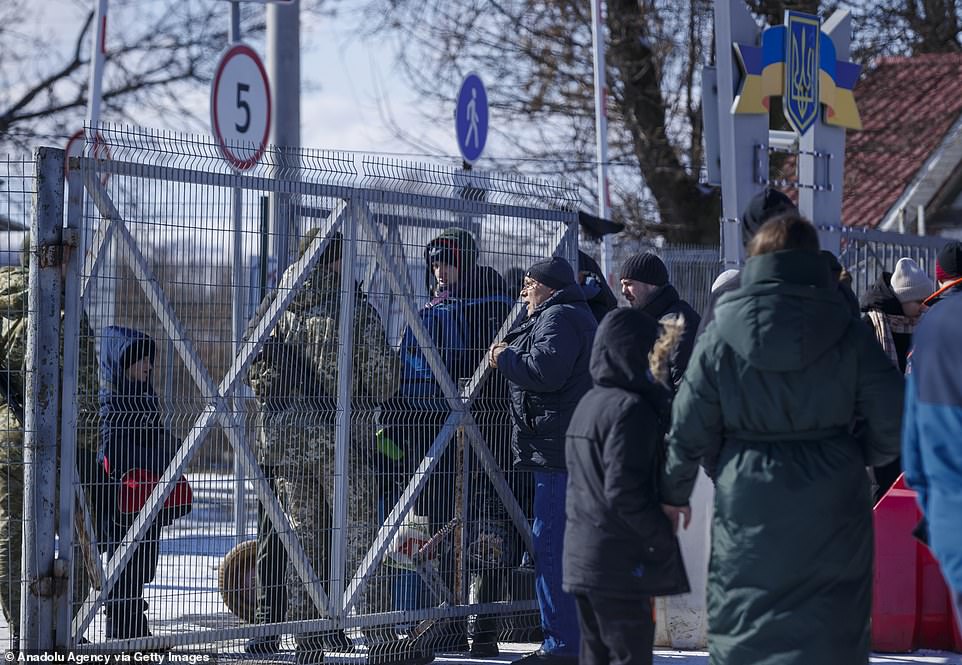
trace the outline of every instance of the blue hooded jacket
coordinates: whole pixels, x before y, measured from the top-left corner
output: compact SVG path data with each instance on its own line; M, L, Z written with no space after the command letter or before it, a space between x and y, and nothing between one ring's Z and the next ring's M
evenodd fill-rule
M902 461L906 482L918 495L918 501L929 523L930 543L948 582L956 592L962 591L962 533L959 529L959 517L962 513L962 369L962 338L959 334L959 323L962 319L962 292L950 294L928 312L915 330L907 377L902 443Z
M149 378L143 382L130 380L126 374L127 368L141 358L148 357L153 364L155 353L155 344L149 336L137 330L118 326L109 326L104 329L100 345L101 392L100 396L101 440L99 458L113 478L119 478L132 468L145 468L159 475L165 470L177 449L179 443L164 426L158 397Z

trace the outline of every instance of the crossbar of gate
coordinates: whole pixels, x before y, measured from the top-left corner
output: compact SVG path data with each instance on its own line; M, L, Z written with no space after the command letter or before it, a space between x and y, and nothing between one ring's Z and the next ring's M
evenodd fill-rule
M105 567L96 554L96 535L79 486L69 472L62 475L67 496L79 496L78 502L60 501L67 514L75 503L81 508L80 530L88 563L95 559L94 586L71 621L70 602L59 607L60 625L70 624L69 636L58 635L58 642L74 645L85 632L179 479L212 429L219 426L240 462L320 617L266 628L273 633L359 626L431 616L431 609L364 616L351 612L429 480L430 475L457 432L461 431L528 551L532 551L530 525L471 411L491 371L483 360L459 388L409 297L418 292L410 281L411 267L400 262L404 254L398 220L440 229L450 224L439 211L456 212L456 219L480 229L485 217L557 224L547 243L528 253L517 252L519 260L530 261L546 254L562 254L576 265L577 231L574 196L568 189L505 176L472 175L473 189L463 186L457 198L450 196L451 173L439 168L365 160L365 182L348 184L312 181L308 176L277 178L260 171L243 175L173 159L167 165L148 149L144 158L128 131L119 135L115 159L106 162L86 157L71 159L72 174L68 183L68 227L80 235L86 255L73 259L68 268L76 286L68 287L64 330L76 332L87 299L111 258L112 245L132 273L173 348L208 404L193 420L177 452ZM393 506L388 506L367 553L346 585L342 574L346 519L347 471L346 451L351 423L351 361L347 352L340 355L334 496L334 543L328 595L300 542L292 533L289 520L252 453L241 418L232 405L239 383L339 229L344 231L347 284L352 283L360 232L373 247L375 257L365 277L370 280L376 267L390 288L389 307L400 315L393 327L403 326L413 333L450 412ZM114 199L124 190L108 191L103 179L108 176L169 184L221 188L330 199L336 203L318 214L321 230L282 277L268 307L252 325L222 378L215 383ZM136 648L193 644L252 635L251 627L187 632L109 643L110 648ZM473 612L533 607L531 602L493 603L477 601L443 611L446 616L465 616ZM98 220L91 233L83 233L81 192L93 203ZM341 339L350 340L352 292L341 300ZM75 387L68 377L76 368L75 345L65 345L65 397ZM514 305L492 342L500 341L524 312L521 303ZM65 407L63 418L65 433L76 420L76 413ZM175 152L183 146L168 138L163 145ZM438 211L436 219L422 217L425 211ZM465 196L464 192L484 192L486 196ZM68 517L61 514L61 535ZM377 227L387 226L387 239ZM70 537L61 542L69 549Z

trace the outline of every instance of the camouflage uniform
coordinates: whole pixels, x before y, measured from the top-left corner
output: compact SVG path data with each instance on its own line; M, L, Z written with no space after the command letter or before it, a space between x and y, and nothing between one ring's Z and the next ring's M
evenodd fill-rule
M265 350L252 366L248 378L261 406L258 460L262 465L278 467L286 492L288 513L295 532L320 580L328 579L335 467L335 428L339 354L350 348L353 366L351 444L347 459L349 472L346 567L349 575L353 575L371 544L379 526L378 495L371 476L377 404L394 395L399 382L399 358L388 345L381 320L364 295L357 289L354 312L354 340L341 345L338 328L340 309L341 283L339 274L325 266L318 266L280 319ZM305 620L320 616L293 568L288 572L288 620ZM358 612L385 611L389 605L388 587L375 576L370 579Z
M24 486L23 450L24 438L21 417L10 403L9 394L5 394L0 401L0 494L0 603L12 636L19 634L21 553ZM26 377L25 368L28 292L28 273L24 267L0 268L0 332L4 353L2 369L5 388L18 397L22 408Z
M24 434L19 409L26 407L23 403L26 380L26 353L28 294L28 269L24 267L0 267L0 370L3 374L5 390L11 391L0 398L0 603L12 635L19 634L24 481ZM92 497L97 495L95 483L99 422L97 397L99 385L94 340L84 317L81 326L81 335L78 386L77 464L81 480L88 483L88 505L96 507ZM79 550L74 558L77 564L74 570L74 598L77 602L90 586ZM13 407L8 400L12 393L20 402L19 407Z

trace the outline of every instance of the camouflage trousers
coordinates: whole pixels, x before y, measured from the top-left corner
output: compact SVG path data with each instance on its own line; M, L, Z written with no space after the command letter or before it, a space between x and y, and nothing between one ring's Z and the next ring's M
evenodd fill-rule
M0 605L12 636L19 635L21 598L21 563L23 543L24 509L24 465L15 463L0 463ZM77 611L91 587L90 577L83 561L83 555L77 542L75 533L72 571L73 613ZM92 495L98 488L88 486L85 493L92 520L96 525L96 517ZM78 467L90 466L90 457L95 454L82 450L77 450ZM55 499L54 506L59 506L59 499Z
M319 580L330 580L330 559L333 540L333 521L335 466L334 428L324 428L311 448L321 453L319 459L307 460L300 464L285 464L279 470L287 492L287 511L295 533ZM372 471L367 464L361 446L373 447L372 441L356 435L348 460L347 505L345 568L342 574L344 590L350 585L380 526L378 503L379 495ZM309 596L305 585L293 567L288 566L288 621L318 619L320 615ZM379 566L368 579L356 608L357 613L374 613L390 609L390 588Z
M19 635L21 583L21 560L23 536L24 503L24 468L22 464L1 464L0 469L0 601L5 618L12 636Z

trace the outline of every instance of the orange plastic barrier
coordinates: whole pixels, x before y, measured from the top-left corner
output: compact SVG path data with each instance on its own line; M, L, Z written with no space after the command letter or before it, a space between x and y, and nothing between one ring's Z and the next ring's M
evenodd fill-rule
M962 641L949 592L937 562L928 548L914 539L911 532L921 518L914 491L908 488L901 477L874 508L875 538L875 561L872 620L872 649L882 652L907 652L922 648L962 652Z

